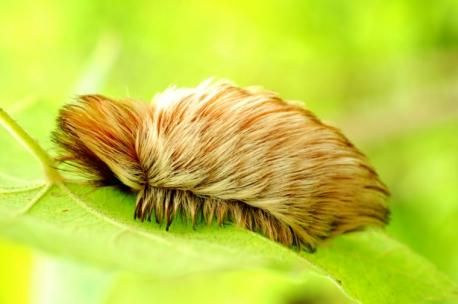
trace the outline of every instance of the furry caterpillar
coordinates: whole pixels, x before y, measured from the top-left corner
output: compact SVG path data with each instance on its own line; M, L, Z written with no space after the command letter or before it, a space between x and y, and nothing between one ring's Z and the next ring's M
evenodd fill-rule
M387 222L389 213L386 202L388 191L362 153L336 128L324 124L308 110L286 102L273 93L251 88L239 88L225 81L214 83L207 81L192 89L169 89L155 97L155 102L149 104L131 100L115 100L99 95L81 95L76 103L65 105L60 111L57 128L53 135L53 140L59 148L58 160L74 167L94 184L100 186L116 186L131 190L137 194L134 216L142 221L154 218L159 223L165 222L167 230L177 214L191 220L194 226L199 219L209 224L216 219L219 224L231 221L242 227L261 233L271 239L289 246L303 246L312 251L321 240L343 233L359 229L369 225L382 226Z

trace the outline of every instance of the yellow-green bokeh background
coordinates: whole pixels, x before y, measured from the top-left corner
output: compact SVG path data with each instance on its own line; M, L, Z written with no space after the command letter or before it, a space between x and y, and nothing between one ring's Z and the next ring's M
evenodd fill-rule
M392 192L392 221L387 231L433 262L441 270L458 282L458 0L417 1L412 0L338 1L327 0L265 1L57 1L0 0L0 103L8 109L39 100L53 101L57 106L69 100L73 93L93 88L102 93L116 97L130 96L148 100L157 92L172 84L191 86L211 76L231 79L241 85L260 85L278 92L287 99L302 100L323 119L336 122L354 142L367 153ZM28 249L3 240L0 244L0 303L24 303L30 300L30 283L35 254Z

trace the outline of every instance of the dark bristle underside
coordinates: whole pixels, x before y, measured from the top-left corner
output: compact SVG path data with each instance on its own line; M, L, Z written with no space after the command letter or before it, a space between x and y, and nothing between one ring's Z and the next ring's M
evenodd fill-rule
M196 224L201 222L211 225L215 219L219 225L231 222L236 224L237 226L261 233L270 239L274 240L288 246L293 246L299 249L304 248L311 253L315 249L313 244L302 241L299 235L296 234L293 229L286 224L280 221L267 212L259 208L253 207L245 203L234 200L224 200L208 197L204 197L198 196L189 191L151 187L147 187L138 193L134 215L134 219L139 219L142 221L154 221L159 224L165 224L166 230L168 230L174 219L178 217L185 220L190 220L194 229ZM336 220L335 225L331 225L326 235L316 236L320 239L324 239L333 234L333 229L343 226ZM380 222L387 222L389 213L383 208L383 213L380 218ZM352 230L360 229L356 228Z

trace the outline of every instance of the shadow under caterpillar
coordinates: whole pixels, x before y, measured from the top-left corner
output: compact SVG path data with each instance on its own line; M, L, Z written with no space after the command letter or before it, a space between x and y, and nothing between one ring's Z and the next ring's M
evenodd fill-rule
M370 225L383 226L388 220L389 212L386 201L388 191L364 155L336 128L323 124L314 114L302 107L286 102L274 93L252 88L240 88L224 81L214 83L207 81L192 89L168 89L154 98L154 102L148 103L132 100L115 100L99 95L81 95L76 102L64 106L61 110L52 137L58 148L57 160L73 167L95 185L127 188L138 194L134 216L142 221L155 219L159 223L165 222L167 229L178 214L190 219L194 225L199 219L209 223L216 219L219 224L229 220L240 226L260 233L273 240L289 246L303 246L311 252L321 240Z

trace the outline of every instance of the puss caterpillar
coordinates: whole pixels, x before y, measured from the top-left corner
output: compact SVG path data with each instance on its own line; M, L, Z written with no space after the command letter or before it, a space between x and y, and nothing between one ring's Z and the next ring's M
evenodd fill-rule
M99 95L83 95L73 104L65 105L60 111L57 130L52 135L59 148L58 160L76 168L94 184L100 186L116 186L129 189L137 194L134 218L165 223L167 230L178 213L193 223L203 221L210 224L215 218L220 225L228 220L242 227L261 233L271 239L289 246L303 246L312 251L321 240L343 233L359 229L369 225L382 226L387 222L389 213L386 202L388 191L366 158L338 129L324 124L308 110L284 101L274 93L252 88L240 88L224 81L213 83L207 81L192 89L169 89L155 97L151 104L130 100L115 100Z

